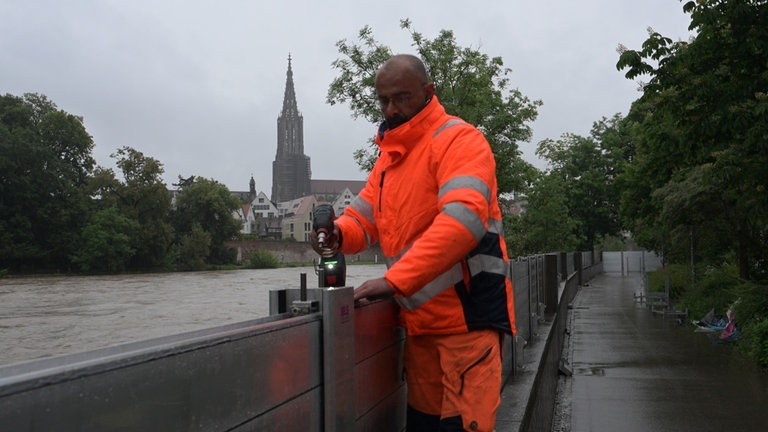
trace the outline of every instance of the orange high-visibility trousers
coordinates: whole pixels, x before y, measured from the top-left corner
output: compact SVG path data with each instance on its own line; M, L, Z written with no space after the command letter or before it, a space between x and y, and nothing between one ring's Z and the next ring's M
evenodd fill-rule
M496 330L479 330L463 334L408 336L405 342L404 363L408 390L409 420L408 431L428 430L424 425L440 426L435 431L461 430L474 431L493 431L496 413L500 403L501 379L501 336ZM409 423L420 422L421 426Z

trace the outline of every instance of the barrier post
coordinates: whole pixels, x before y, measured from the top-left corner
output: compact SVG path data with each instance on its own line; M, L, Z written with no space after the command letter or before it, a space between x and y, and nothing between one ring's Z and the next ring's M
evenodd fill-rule
M322 294L323 338L323 391L324 431L354 431L356 412L354 369L355 365L354 304L352 287L324 289Z
M545 305L545 311L548 313L553 313L556 311L558 302L559 279L558 274L558 262L556 254L546 254L544 257L544 279Z

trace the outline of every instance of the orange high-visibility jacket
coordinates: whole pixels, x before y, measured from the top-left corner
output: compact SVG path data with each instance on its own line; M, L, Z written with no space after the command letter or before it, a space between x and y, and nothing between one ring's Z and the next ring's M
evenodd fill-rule
M381 128L376 138L380 153L365 187L336 221L343 238L341 249L346 254L358 253L378 240L387 263L386 280L396 291L395 299L401 307L401 321L408 334L455 334L483 328L492 328L515 335L513 293L497 195L494 158L490 146L480 131L457 117L448 115L434 96L426 107L409 121L391 130Z

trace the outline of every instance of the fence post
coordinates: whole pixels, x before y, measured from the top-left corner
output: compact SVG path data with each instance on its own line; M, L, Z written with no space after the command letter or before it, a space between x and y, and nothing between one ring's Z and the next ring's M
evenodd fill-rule
M558 260L556 254L546 254L544 257L544 280L545 302L545 311L548 313L552 313L556 312L558 301L559 280L558 273Z
M322 294L323 374L323 397L324 431L354 431L356 412L354 367L355 363L354 355L355 351L353 288L349 287L324 289Z
M568 261L567 257L567 253L561 251L560 256L560 280L563 281L567 280L568 276L568 266L567 261Z

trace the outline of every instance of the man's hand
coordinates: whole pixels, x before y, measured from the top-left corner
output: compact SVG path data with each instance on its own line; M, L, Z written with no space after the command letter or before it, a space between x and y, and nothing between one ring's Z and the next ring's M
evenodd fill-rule
M372 279L366 281L354 290L354 300L357 301L360 299L365 298L369 300L381 299L383 298L392 297L395 293L394 289L389 284L383 276L382 278Z
M338 226L334 223L333 233L325 239L325 242L322 248L318 245L317 233L311 230L310 235L311 245L314 250L320 255L327 258L334 256L338 252L340 247L339 241L339 231Z

